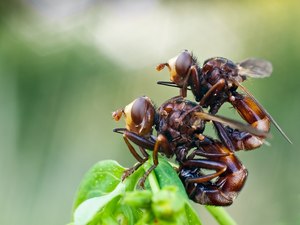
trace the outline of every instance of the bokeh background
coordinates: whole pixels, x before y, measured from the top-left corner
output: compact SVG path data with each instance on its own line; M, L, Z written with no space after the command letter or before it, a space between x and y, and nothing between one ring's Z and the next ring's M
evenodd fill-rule
M273 64L274 72L270 78L249 80L245 85L274 117L293 141L293 145L288 144L273 126L273 138L269 140L271 146L264 146L253 152L239 152L238 155L249 171L249 177L243 190L232 206L227 208L238 223L243 225L264 224L280 225L291 224L300 224L299 134L300 64L300 5L297 1L261 0L241 1L172 1L146 0L142 1L58 0L11 0L0 2L0 196L0 224L48 225L65 224L70 221L73 198L84 173L98 160L113 159L125 166L133 165L135 161L126 148L121 136L112 132L112 128L125 126L123 122L115 123L111 118L111 111L124 106L138 96L148 95L159 105L165 100L177 94L178 90L155 85L157 80L169 80L167 71L156 73L155 65L174 56L184 49L192 50L200 62L212 56L222 56L237 61L252 56L269 59ZM202 206L194 204L204 224L216 224ZM235 118L240 117L227 105L221 114Z

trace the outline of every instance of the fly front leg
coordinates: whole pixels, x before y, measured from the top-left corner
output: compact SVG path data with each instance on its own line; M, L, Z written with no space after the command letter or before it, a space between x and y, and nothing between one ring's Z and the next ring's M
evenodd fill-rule
M187 91L189 83L190 78L191 79L195 82L199 82L198 80L199 78L197 68L194 64L194 66L191 66L186 76L182 82L183 84L181 88L180 89L180 94L184 99L187 95Z
M133 173L142 165L147 161L149 157L147 151L146 153L145 148L152 149L154 148L154 143L149 140L145 138L140 136L133 132L131 132L124 128L117 128L113 130L113 131L117 133L123 134L123 139L131 153L139 163L136 164L132 167L124 171L123 175L122 176L122 181L123 181L129 176ZM129 141L129 140L133 142L138 145L141 152L144 157L141 157Z
M128 140L128 137L127 139L126 134L123 134L123 138L127 146L131 153L136 159L139 162L132 167L125 170L123 174L121 180L122 178L122 182L123 181L129 176L133 173L142 165L147 161L149 157L148 155L144 149L140 147L140 149L142 153L144 156L144 158L140 157L140 156L136 151L135 149Z
M143 189L145 181L149 175L157 166L159 162L158 161L158 152L159 152L161 148L162 150L167 156L171 156L172 154L172 150L167 139L164 135L160 134L161 135L158 135L154 148L152 156L153 158L153 165L147 170L143 176L139 181L139 184Z
M210 113L215 114L216 114L218 110L221 106L227 99L215 101L216 97L219 97L219 94L223 92L225 87L226 83L225 79L220 79L219 81L209 88L209 89L206 93L201 99L200 103L199 104L204 107L211 106ZM215 103L218 102L218 104Z
M155 141L154 141L150 138L148 139L135 133L130 131L125 128L116 128L112 130L114 132L125 135L128 139L137 145L145 149L153 150L154 149Z
M124 171L122 176L121 179L123 181L132 174L141 166L149 159L146 157L144 158L140 161L135 164L134 166L129 168Z

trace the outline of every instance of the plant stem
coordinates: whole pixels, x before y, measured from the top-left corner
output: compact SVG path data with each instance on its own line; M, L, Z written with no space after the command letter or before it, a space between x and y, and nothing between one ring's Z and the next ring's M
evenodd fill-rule
M148 178L151 189L153 193L157 193L160 189L160 187L157 180L154 170L149 174Z
M147 178L149 182L151 189L153 193L157 193L160 189L160 188L154 169L148 176L148 178ZM147 162L144 163L143 167L146 172L151 166L153 161L153 160L152 156L153 155L149 154L150 156Z
M237 225L237 224L230 215L226 212L224 208L220 207L212 206L205 206L206 208L210 213L218 222L221 225Z

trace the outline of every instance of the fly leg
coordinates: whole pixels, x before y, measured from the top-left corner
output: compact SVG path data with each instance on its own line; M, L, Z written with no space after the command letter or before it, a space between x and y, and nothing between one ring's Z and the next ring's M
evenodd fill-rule
M192 160L188 160L180 170L180 178L186 185L186 189L189 196L192 200L198 203L207 205L226 206L230 205L244 186L247 176L247 170L238 159L227 147L220 142L209 139L212 141L211 145L203 145L203 151L210 153L217 153L221 154L230 153L228 156L220 157L212 157L208 160L204 161ZM202 169L212 169L217 171L213 174L204 175ZM211 180L216 177L216 180Z
M214 98L220 93L224 90L226 84L225 79L220 79L219 81L210 88L202 98L199 104L202 106L206 107L207 106L211 106L213 105L212 109L210 109L210 111L212 114L216 114L221 105L226 101L221 101L217 104L215 105L210 103L214 102Z
M198 78L198 72L196 66L194 65L195 66L191 66L185 78L184 77L183 85L180 89L180 94L184 99L187 95L187 91L189 83L190 76L193 79Z
M127 146L131 153L135 158L138 162L132 167L124 171L123 175L122 176L122 181L123 181L129 176L133 173L142 165L147 161L149 157L147 151L146 153L145 148L149 149L153 149L154 147L154 143L149 140L144 138L140 136L135 133L131 132L124 128L117 128L112 131L122 134L123 134L123 138ZM141 157L129 141L130 140L133 142L138 145L141 152L144 157Z
M190 178L186 178L185 181L186 184L193 183L202 183L207 182L219 176L227 170L227 166L224 163L216 161L204 159L191 159L193 160L188 160L182 163L181 168L179 169L188 168L199 168L204 169L215 170L216 172L210 174L202 175L201 175L197 177Z
M151 172L157 167L158 163L158 153L161 147L167 156L172 154L172 152L171 148L167 139L164 135L160 134L161 135L158 135L154 148L153 153L153 165L147 170L143 176L139 181L139 184L143 189L145 181Z

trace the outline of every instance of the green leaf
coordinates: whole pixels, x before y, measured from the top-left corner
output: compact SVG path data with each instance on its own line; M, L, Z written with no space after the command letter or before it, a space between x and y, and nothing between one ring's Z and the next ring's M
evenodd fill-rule
M105 195L113 191L120 182L120 178L122 175L125 169L121 166L115 161L111 160L104 160L106 161L101 161L97 163L87 172L82 181L77 192L73 206L73 212L77 208L79 204L88 199Z
M141 217L139 208L133 211L133 209L119 203L119 199L124 195L125 191L132 191L134 190L139 179L145 172L142 168L137 171L126 179L122 184L121 180L122 174L126 170L115 161L111 160L105 160L97 163L88 171L80 185L75 200L73 208L74 213L73 216L74 224L96 224L101 220L104 224L108 221L116 221L125 220L129 222L126 224L131 224L130 221L134 221Z
M91 198L85 201L78 206L74 213L74 224L77 225L85 225L92 220L101 209L113 199L123 194L125 190L125 186L123 183L119 183L119 185L113 191L108 194L104 195L105 196Z

